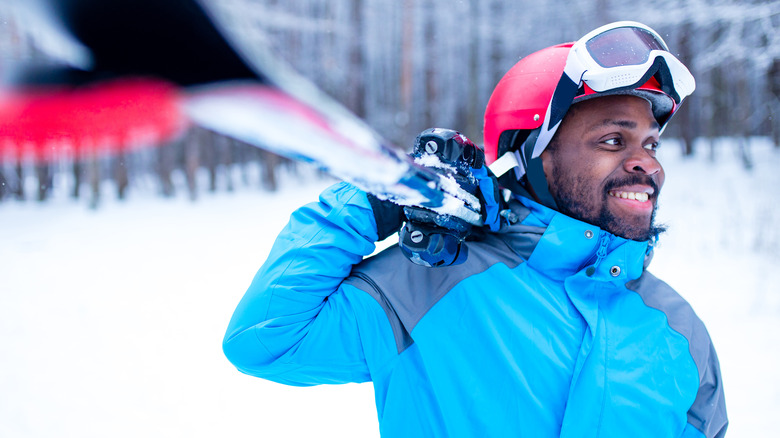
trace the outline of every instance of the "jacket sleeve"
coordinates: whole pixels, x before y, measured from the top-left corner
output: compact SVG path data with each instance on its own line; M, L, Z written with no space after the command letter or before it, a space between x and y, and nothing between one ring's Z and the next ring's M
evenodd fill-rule
M248 290L236 308L223 342L223 351L231 362L242 372L282 383L303 386L324 383L360 382L371 380L361 338L361 319L371 321L384 317L384 327L380 323L377 333L390 330L382 308L366 294L350 292L350 286L341 286L343 279L349 275L353 266L374 250L377 232L371 206L365 193L346 183L340 183L322 193L318 202L304 206L293 213L288 224L277 238L268 258L254 278ZM372 332L362 336L376 336Z

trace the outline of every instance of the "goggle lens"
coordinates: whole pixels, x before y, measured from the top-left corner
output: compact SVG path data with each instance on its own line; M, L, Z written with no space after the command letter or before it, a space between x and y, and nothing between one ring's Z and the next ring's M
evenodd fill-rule
M634 27L620 27L603 32L587 41L585 47L592 58L601 66L606 68L629 65L641 65L647 61L652 50L667 50L664 44L655 35L642 29Z

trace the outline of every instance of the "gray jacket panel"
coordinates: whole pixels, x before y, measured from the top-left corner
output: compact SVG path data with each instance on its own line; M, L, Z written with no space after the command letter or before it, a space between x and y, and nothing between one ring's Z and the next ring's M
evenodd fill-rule
M670 327L688 339L691 354L696 364L700 378L700 387L696 398L688 413L688 422L702 432L707 438L724 436L728 425L727 416L718 360L709 335L704 325L687 302L668 285L650 273L645 271L639 279L627 283L627 288L638 293L646 305L664 313L668 320Z
M393 330L399 353L403 351L413 342L409 334L428 311L457 284L465 279L482 272L499 263L513 268L529 258L546 228L527 226L519 224L504 227L499 233L487 233L467 242L469 253L467 260L461 265L432 268L423 267L410 262L395 244L389 248L355 266L350 276L343 282L366 292L376 299L387 315ZM529 210L515 201L511 207L521 220L529 215ZM394 269L386 269L390 265Z

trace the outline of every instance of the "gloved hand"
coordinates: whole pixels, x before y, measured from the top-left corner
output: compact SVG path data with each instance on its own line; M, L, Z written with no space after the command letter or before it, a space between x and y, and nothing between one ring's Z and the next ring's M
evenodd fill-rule
M484 152L464 136L456 131L436 128L424 131L417 137L412 155L418 163L434 169L451 177L466 191L478 197L481 205L481 215L484 225L492 231L497 231L501 225L502 200L496 178L485 165ZM403 210L407 220L400 232L400 248L412 262L430 267L456 265L466 260L468 251L465 241L472 231L473 225L459 217L440 214L421 207L405 207Z
M377 228L378 237L377 241L383 241L391 235L398 232L406 218L404 214L404 207L389 201L380 199L371 193L367 193L368 199L373 211Z
M477 168L471 167L472 175L477 179L479 189L476 194L480 200L481 210L481 216L483 221L483 225L488 227L492 231L499 231L501 224L501 212L504 206L504 202L501 195L497 179L484 162L484 152L479 150L483 157L481 166Z

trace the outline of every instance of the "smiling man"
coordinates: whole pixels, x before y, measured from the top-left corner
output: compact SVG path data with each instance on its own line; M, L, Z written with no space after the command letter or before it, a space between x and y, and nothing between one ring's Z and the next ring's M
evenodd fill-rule
M656 237L662 230L653 223L657 198L664 181L664 171L656 157L661 127L652 114L652 103L639 97L623 95L614 95L586 101L571 107L559 131L542 155L544 171L547 176L551 192L559 211L567 215L595 225L615 235L634 240L644 241Z
M674 290L647 271L660 229L653 217L665 175L656 155L660 134L684 98L694 90L693 78L655 32L637 23L620 22L600 28L576 42L550 47L521 59L498 83L485 112L485 156L508 198L505 203L490 195L489 185L479 185L486 212L500 210L499 221L477 230L468 238L468 257L460 264L430 269L410 262L397 245L370 257L376 242L397 231L405 220L399 208L343 183L324 191L319 201L296 210L235 312L224 340L224 352L241 372L286 384L301 385L373 381L380 431L383 437L640 437L723 438L728 424L717 356L705 327L687 303Z

